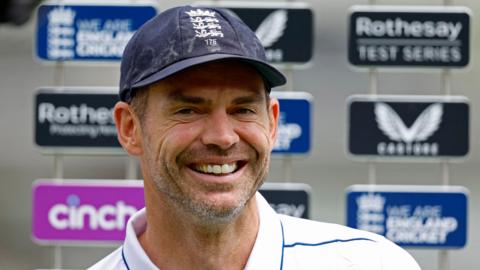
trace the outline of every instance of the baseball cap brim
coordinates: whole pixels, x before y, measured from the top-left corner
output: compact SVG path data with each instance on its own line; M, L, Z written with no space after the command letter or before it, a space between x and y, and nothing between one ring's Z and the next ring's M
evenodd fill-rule
M268 84L270 88L283 85L286 83L286 79L284 75L273 66L265 62L255 59L237 55L229 54L209 54L196 57L185 59L174 63L152 74L133 84L130 89L140 88L164 79L169 76L186 69L194 66L214 61L228 59L243 61L252 65L263 77ZM123 89L122 95L125 95L129 89Z

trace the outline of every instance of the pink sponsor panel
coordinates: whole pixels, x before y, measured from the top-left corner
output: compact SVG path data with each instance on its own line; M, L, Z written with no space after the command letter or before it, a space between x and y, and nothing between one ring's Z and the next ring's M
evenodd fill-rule
M61 182L55 182L51 180L37 180L33 186L33 207L32 234L34 239L40 243L75 242L115 242L124 241L127 219L144 206L143 182L134 180L69 180Z

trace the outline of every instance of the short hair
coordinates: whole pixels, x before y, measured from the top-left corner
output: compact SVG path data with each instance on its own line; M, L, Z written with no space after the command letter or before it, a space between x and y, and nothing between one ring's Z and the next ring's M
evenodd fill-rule
M134 95L130 97L130 99L128 103L137 117L139 118L141 124L143 125L147 107L148 103L149 90L150 86L148 85L149 86L142 87L136 90Z

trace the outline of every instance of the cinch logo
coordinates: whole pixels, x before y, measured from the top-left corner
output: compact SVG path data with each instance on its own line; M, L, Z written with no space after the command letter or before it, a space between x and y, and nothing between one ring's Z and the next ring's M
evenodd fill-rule
M48 213L48 220L51 226L59 230L81 230L86 227L91 230L95 230L100 229L109 231L114 230L124 230L126 225L127 218L134 214L137 210L134 206L128 205L122 201L118 201L115 205L105 204L97 209L95 206L87 204L82 205L79 196L72 194L66 198L66 204L54 204Z
M410 128L408 128L398 114L388 105L384 103L376 103L374 109L378 128L391 140L397 142L380 142L377 146L377 152L381 155L430 155L434 156L438 155L439 147L437 143L420 143L426 140L435 133L438 129L442 120L443 108L441 104L437 103L431 105L424 110L417 118Z

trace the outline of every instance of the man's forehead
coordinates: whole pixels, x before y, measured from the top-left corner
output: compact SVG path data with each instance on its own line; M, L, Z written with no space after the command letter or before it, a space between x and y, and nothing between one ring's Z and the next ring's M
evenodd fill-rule
M250 64L243 61L237 60L224 60L214 61L190 67L175 74L166 79L175 79L175 77L181 77L185 79L194 78L198 80L233 79L237 78L239 80L242 78L250 78L250 80L257 80L262 79L262 75Z
M226 61L217 61L196 66L177 73L151 85L150 88L156 90L161 91L168 95L173 99L180 96L179 94L193 96L197 94L201 95L210 90L218 89L228 91L235 91L237 94L243 92L250 95L263 94L266 90L265 84L261 75L252 67L248 64L241 61L230 60Z
M165 89L165 93L167 100L175 102L200 103L211 103L217 98L224 99L232 103L238 104L245 103L260 102L264 101L266 97L266 93L264 89L256 88L249 88L227 89L218 89L215 91L209 88L171 88L169 89Z

